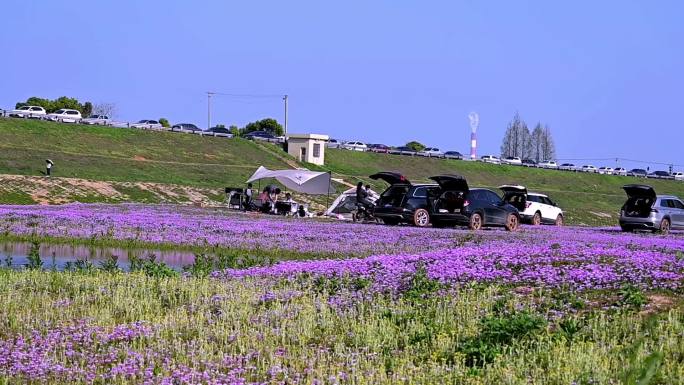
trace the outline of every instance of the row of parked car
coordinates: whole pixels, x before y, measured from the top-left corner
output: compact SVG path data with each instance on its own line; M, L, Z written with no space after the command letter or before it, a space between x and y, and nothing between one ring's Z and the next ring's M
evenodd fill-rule
M427 147L420 151L417 151L409 147L404 146L398 147L393 147L382 144L367 144L357 141L353 141L343 142L336 139L330 139L327 144L327 148L336 148L355 151L366 151L378 153L386 153L400 155L414 155L430 157L457 159L463 159L463 155L457 151L442 151L438 148L434 147Z
M436 175L429 178L435 183L413 183L401 174L393 172L380 172L369 176L371 179L385 181L388 185L375 202L374 216L388 225L396 225L406 223L421 227L467 226L471 229L478 230L484 227L503 227L510 232L516 230L521 222L529 223L533 225L550 224L560 226L564 225L564 211L547 195L528 191L523 185L500 185L501 194L487 188L471 188L464 177L457 175ZM646 230L667 233L672 229L684 230L684 201L673 195L657 195L652 186L638 184L630 184L623 187L628 199L620 209L619 223L622 231Z
M390 226L405 223L421 227L467 226L471 229L478 230L484 227L499 226L511 231L516 230L521 222L527 222L535 225L548 224L563 225L564 215L563 210L545 194L528 192L524 186L514 185L501 185L502 196L487 188L471 188L464 177L456 175L437 175L429 178L435 183L426 183L414 184L401 174L390 172L380 172L370 176L371 179L385 181L389 186L375 202L374 216Z
M629 170L620 167L616 168L605 166L601 167L597 167L593 165L576 165L572 163L563 163L559 165L554 161L537 162L531 159L522 159L518 157L508 157L500 159L492 155L486 155L481 157L481 161L496 164L504 164L543 168L548 169L554 169L568 171L595 173L606 175L615 175L656 178L663 179L667 179L684 180L684 172L653 171L649 173L647 170L637 168Z

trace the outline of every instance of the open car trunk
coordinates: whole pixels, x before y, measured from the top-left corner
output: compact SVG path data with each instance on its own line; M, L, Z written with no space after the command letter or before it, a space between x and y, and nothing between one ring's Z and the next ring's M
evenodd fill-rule
M457 175L437 175L429 178L434 181L440 186L439 190L432 191L429 197L429 202L434 212L438 214L449 214L460 213L464 206L466 196L469 189L466 179Z
M625 217L647 217L650 215L651 209L656 200L656 194L654 190L651 186L643 185L626 185L622 187L628 195L628 199L623 208Z
M525 210L527 206L527 191L526 187L518 185L503 185L498 187L504 192L503 200L508 203L517 208L521 212Z
M404 176L398 173L392 172L380 172L369 176L371 179L384 181L390 185L380 196L380 197L376 202L376 207L380 208L385 207L400 207L406 194L411 186L411 182Z

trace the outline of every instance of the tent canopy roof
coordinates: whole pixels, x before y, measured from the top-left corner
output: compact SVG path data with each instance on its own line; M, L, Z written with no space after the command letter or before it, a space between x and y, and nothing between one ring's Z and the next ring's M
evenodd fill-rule
M269 170L261 165L247 181L249 183L260 179L271 178L275 179L289 189L295 191L302 193L316 195L321 195L336 192L331 185L331 175L327 172L318 172L307 170L292 169L288 170Z

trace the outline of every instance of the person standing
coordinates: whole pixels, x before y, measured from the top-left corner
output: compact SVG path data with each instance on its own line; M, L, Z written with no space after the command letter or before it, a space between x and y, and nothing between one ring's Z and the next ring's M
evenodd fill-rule
M252 187L253 187L252 183L248 183L247 185L247 189L245 191L245 197L244 208L245 210L249 209L252 202L253 192Z
M46 162L46 176L50 177L51 175L51 169L53 165L53 162L49 159L47 159Z

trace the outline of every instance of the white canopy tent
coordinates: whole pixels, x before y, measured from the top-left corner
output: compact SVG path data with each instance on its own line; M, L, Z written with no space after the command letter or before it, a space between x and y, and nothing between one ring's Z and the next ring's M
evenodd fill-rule
M287 188L294 191L307 194L320 195L334 193L335 191L331 184L331 174L327 172L318 172L306 170L293 169L289 170L269 170L261 165L252 176L247 181L247 183L256 181L261 179L272 178L283 184Z

